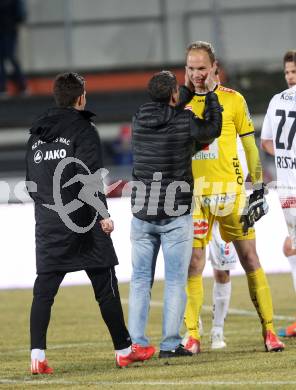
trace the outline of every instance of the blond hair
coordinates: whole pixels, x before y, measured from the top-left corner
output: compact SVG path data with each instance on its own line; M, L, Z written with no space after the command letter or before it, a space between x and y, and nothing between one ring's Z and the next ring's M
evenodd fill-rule
M207 52L209 56L210 60L212 64L216 61L215 52L213 47L210 43L203 41L194 41L196 42L192 42L187 48L186 53L188 57L189 52L193 50L203 50Z

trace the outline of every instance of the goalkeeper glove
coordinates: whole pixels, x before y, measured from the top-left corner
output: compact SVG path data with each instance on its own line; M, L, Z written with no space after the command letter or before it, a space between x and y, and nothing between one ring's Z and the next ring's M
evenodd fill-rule
M252 194L248 198L247 196L246 204L241 220L243 227L244 232L247 232L248 229L253 226L255 222L265 215L268 211L268 205L266 201L265 194L267 194L267 190L264 183L261 183L259 188L254 190Z

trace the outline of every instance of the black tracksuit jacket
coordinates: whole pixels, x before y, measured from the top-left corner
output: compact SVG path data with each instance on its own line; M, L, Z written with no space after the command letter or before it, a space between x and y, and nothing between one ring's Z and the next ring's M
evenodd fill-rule
M192 164L192 151L201 150L205 143L209 143L221 135L222 117L221 110L216 93L211 92L206 95L205 120L198 119L190 110L184 110L185 104L191 100L194 95L185 87L181 87L181 97L179 106L173 107L167 104L155 102L146 103L141 106L133 118L132 127L133 173L133 180L145 185L146 191L143 192L137 184L133 186L131 198L133 215L140 219L148 221L159 220L179 215L177 211L181 208L186 211L182 215L190 213L192 204L193 187ZM151 199L151 184L156 181L153 177L155 172L161 172L162 177L158 199ZM165 200L171 197L170 201L175 205L171 208L175 213L168 215L165 205ZM177 181L188 183L187 190L176 186ZM151 214L151 209L157 210Z
M106 268L118 264L117 259L110 236L102 231L99 220L109 217L107 209L100 216L95 208L84 202L79 200L79 194L84 185L80 180L63 188L63 185L79 173L81 178L88 178L99 169L103 167L100 141L98 133L91 121L92 112L84 111L79 111L73 108L52 108L42 115L34 124L30 131L31 135L27 145L26 161L27 171L27 180L36 183L37 190L27 185L30 195L35 202L36 236L36 252L37 274L55 271L72 271L95 268ZM93 223L92 228L84 233L78 233L67 227L57 212L43 205L56 205L53 193L53 177L57 165L67 157L73 157L79 159L81 163L72 162L66 165L60 178L58 176L58 184L63 211L76 226L86 227ZM98 198L106 205L105 195L98 189L102 190L102 182L97 176L93 188L92 200ZM79 202L78 206L73 206L75 210L70 212L63 207L74 201Z

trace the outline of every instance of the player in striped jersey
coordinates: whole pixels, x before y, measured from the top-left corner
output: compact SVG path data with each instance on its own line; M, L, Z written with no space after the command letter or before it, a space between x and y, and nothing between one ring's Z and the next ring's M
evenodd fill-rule
M288 89L276 95L271 99L264 121L261 134L261 145L263 150L270 154L275 156L275 160L277 175L277 187L284 216L287 224L289 236L285 240L283 248L283 252L288 259L291 267L294 287L296 292L296 141L295 137L296 129L296 50L290 50L285 54L283 59L284 65L285 78L288 86ZM296 322L291 325L279 330L279 335L289 337L293 336L296 337Z

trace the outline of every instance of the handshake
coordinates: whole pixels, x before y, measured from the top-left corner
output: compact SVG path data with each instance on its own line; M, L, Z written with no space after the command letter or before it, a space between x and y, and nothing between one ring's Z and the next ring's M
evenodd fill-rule
M249 228L253 226L256 221L257 221L268 212L268 205L266 201L265 196L268 192L264 183L261 183L259 188L254 190L252 194L247 197L246 204L242 215L240 221L243 225L243 231L246 232Z

